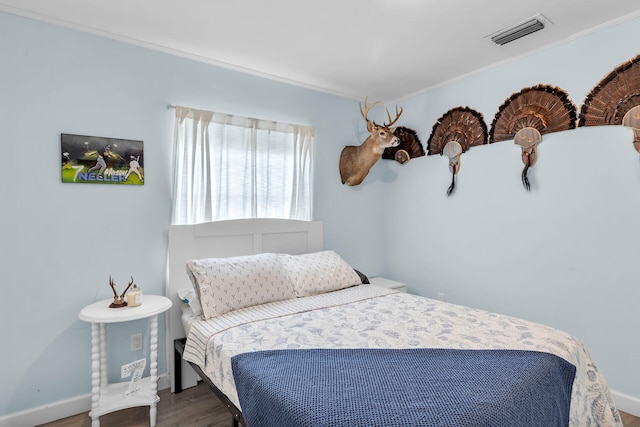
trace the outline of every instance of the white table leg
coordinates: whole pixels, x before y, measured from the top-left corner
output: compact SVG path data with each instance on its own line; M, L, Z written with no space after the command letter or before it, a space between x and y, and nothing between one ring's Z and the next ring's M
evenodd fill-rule
M151 396L155 396L154 400L150 406L150 427L156 427L157 405L157 383L158 379L157 374L157 361L158 339L158 315L153 315L150 320L150 378Z
M105 323L101 323L100 326L100 385L101 389L105 389L108 383L107 368L107 327Z
M92 427L99 427L100 425L99 416L92 415L99 409L100 389L100 332L101 324L93 323L91 325L92 338L91 341L92 346L91 347L92 354L91 355L92 361L91 365L92 371L92 396L91 400L92 404L91 409Z

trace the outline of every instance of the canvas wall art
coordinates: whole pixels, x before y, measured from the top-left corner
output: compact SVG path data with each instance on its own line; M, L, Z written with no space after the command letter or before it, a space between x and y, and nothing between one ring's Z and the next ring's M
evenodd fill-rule
M61 174L63 183L106 184L144 185L144 168L143 141L68 134L62 133L61 138Z

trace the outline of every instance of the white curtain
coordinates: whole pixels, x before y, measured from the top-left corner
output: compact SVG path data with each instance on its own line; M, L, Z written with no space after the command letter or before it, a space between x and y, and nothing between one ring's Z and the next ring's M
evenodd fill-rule
M314 128L198 110L177 106L174 139L174 157L173 224L190 224L229 219L250 218L281 218L303 220L312 220L313 183L312 162Z

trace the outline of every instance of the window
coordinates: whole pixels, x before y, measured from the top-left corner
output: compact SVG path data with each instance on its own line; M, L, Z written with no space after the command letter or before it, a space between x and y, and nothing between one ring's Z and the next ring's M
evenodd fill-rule
M312 220L312 158L314 134L314 128L229 115L180 107L176 107L176 117L174 139L174 169L173 224L190 224L229 219L252 218L279 218L305 220Z

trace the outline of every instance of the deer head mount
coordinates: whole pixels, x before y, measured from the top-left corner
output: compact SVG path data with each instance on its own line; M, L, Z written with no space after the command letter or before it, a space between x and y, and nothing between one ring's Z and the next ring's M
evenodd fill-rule
M342 183L351 186L359 185L365 178L368 174L370 169L380 158L386 147L393 147L399 145L399 139L394 134L394 130L391 126L396 123L403 111L401 107L396 106L396 118L392 119L387 108L386 111L389 122L379 125L368 119L368 114L372 107L379 104L379 100L370 105L367 105L367 98L365 98L364 107L360 104L360 111L363 118L367 124L367 129L370 134L360 146L345 146L341 153L339 166Z
M128 305L124 297L129 288L134 284L133 277L131 277L131 280L128 285L122 293L121 295L118 295L115 288L115 284L110 275L109 282L110 286L112 289L114 296L114 301L108 306L111 308L119 308L124 307Z

